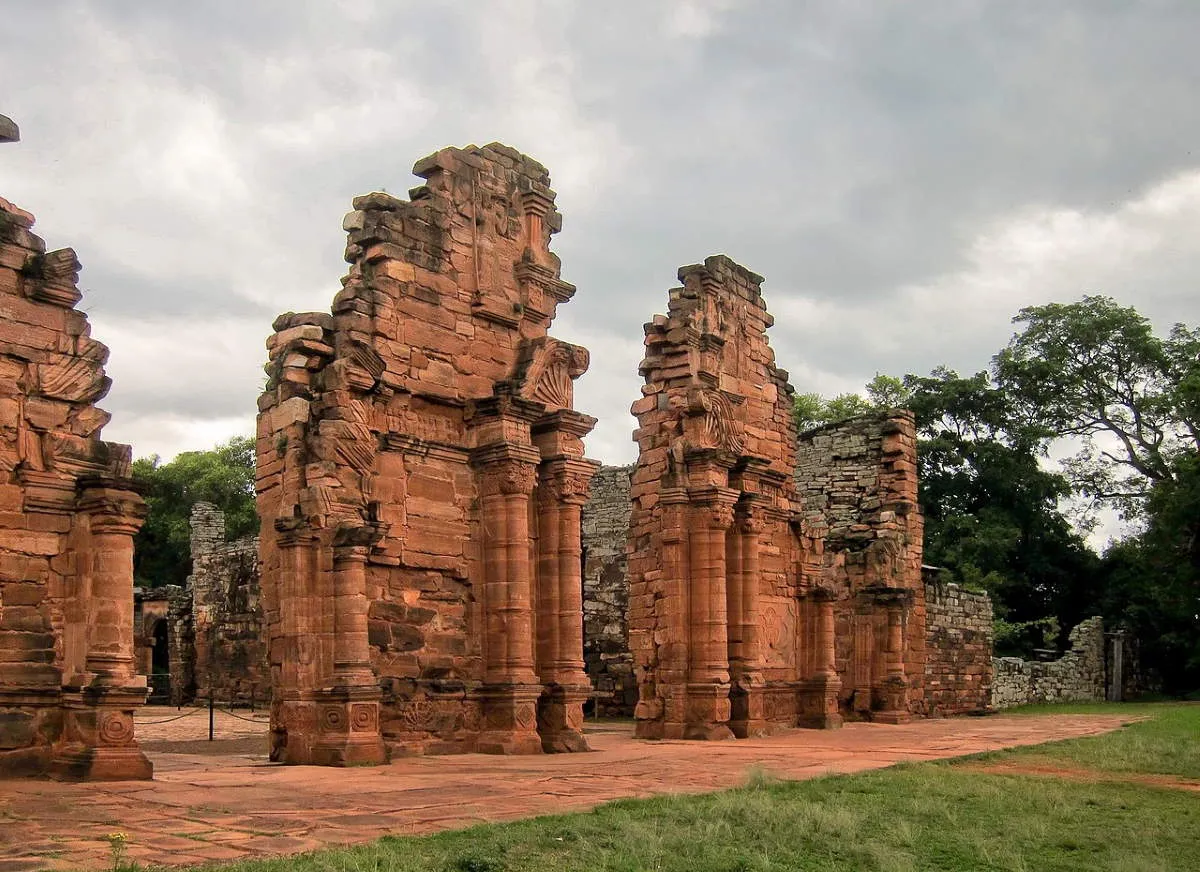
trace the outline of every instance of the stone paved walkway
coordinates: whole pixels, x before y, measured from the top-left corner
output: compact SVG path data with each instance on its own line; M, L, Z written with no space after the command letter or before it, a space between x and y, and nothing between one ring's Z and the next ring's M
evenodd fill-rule
M744 784L748 768L757 766L783 778L803 778L881 768L901 761L930 760L1110 731L1122 725L1123 717L1094 715L1006 716L919 721L906 725L850 724L838 732L798 730L767 738L715 743L635 741L629 726L601 724L588 732L595 753L530 757L469 755L404 759L383 767L340 770L272 765L264 759L266 724L222 716L217 724L217 742L200 750L230 749L226 755L172 751L208 734L206 713L166 724L148 724L175 710L153 709L140 715L138 732L156 765L155 781L82 785L40 781L0 781L0 872L46 869L103 869L111 862L105 835L119 830L129 835L127 858L142 864L182 865L290 853L367 841L385 834L410 834L590 807L620 797L714 790Z

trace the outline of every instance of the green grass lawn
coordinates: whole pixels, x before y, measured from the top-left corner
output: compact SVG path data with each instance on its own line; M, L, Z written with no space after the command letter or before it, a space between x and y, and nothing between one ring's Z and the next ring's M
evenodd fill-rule
M339 870L432 870L438 872L533 872L567 870L722 872L758 870L1032 870L1200 870L1200 792L1127 780L1139 774L1200 778L1200 705L1096 706L1088 710L1149 718L1110 735L984 755L961 761L904 765L874 772L799 782L776 782L765 773L749 773L746 787L707 795L619 801L585 813L546 817L419 837L388 837L370 845L270 861L253 861L218 868L243 872ZM1012 761L1094 771L1095 780L989 773L979 768Z

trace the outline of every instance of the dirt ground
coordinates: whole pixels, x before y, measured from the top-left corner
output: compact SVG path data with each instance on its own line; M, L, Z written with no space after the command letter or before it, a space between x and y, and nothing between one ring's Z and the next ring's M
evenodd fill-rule
M709 791L741 785L752 768L795 779L880 768L902 761L931 760L1111 731L1123 724L1120 715L999 716L917 721L906 725L850 724L838 731L794 730L766 738L710 743L675 741L649 742L632 739L632 724L608 723L588 725L592 753L517 757L474 755L405 758L381 767L341 769L271 764L266 758L267 726L265 713L216 713L213 742L207 741L207 711L188 712L159 707L139 712L137 734L155 765L155 781L76 784L39 780L0 781L0 872L51 869L101 869L112 865L107 835L119 831L128 835L126 859L143 864L181 865L288 854L367 841L386 834L413 834L535 815L587 809L616 798Z

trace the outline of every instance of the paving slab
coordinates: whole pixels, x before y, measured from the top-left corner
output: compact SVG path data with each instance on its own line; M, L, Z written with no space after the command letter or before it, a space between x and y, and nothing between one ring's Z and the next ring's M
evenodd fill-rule
M380 767L339 769L271 764L266 760L266 719L219 719L222 739L235 738L248 747L260 742L264 753L206 754L190 746L207 733L207 718L185 718L163 723L142 711L137 732L148 746L187 747L189 751L148 751L155 765L155 781L76 784L39 780L0 780L0 870L106 869L112 865L107 832L127 833L128 857L144 865L168 866L287 854L366 841L388 834L416 834L550 813L585 810L616 798L713 791L745 784L749 772L759 770L781 778L801 779L880 768L904 761L941 759L1003 748L1098 734L1120 728L1127 715L1031 715L921 720L901 725L852 723L837 731L794 730L763 738L709 743L635 740L629 724L602 724L588 729L592 753L517 757L470 755L404 758Z

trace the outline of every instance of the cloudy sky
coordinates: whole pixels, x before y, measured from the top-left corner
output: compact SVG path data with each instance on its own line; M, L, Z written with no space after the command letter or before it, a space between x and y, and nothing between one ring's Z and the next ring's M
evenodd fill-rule
M721 251L765 276L777 358L799 391L856 391L875 373L926 372L938 363L975 372L1009 339L1011 316L1022 306L1102 292L1137 307L1160 325L1200 322L1200 51L1200 4L1192 0L833 2L707 0L440 2L249 0L196 2L42 2L6 4L0 40L0 112L19 122L23 142L0 147L0 195L33 212L49 246L76 248L93 334L111 347L108 438L132 443L137 456L209 447L232 434L251 433L271 319L285 310L327 309L343 272L341 219L354 195L372 190L407 191L414 160L443 146L502 140L549 166L565 220L554 246L579 294L561 310L554 333L592 349L592 367L578 387L577 406L601 419L588 453L609 463L633 460L629 403L638 396L642 324L663 307L678 266Z

